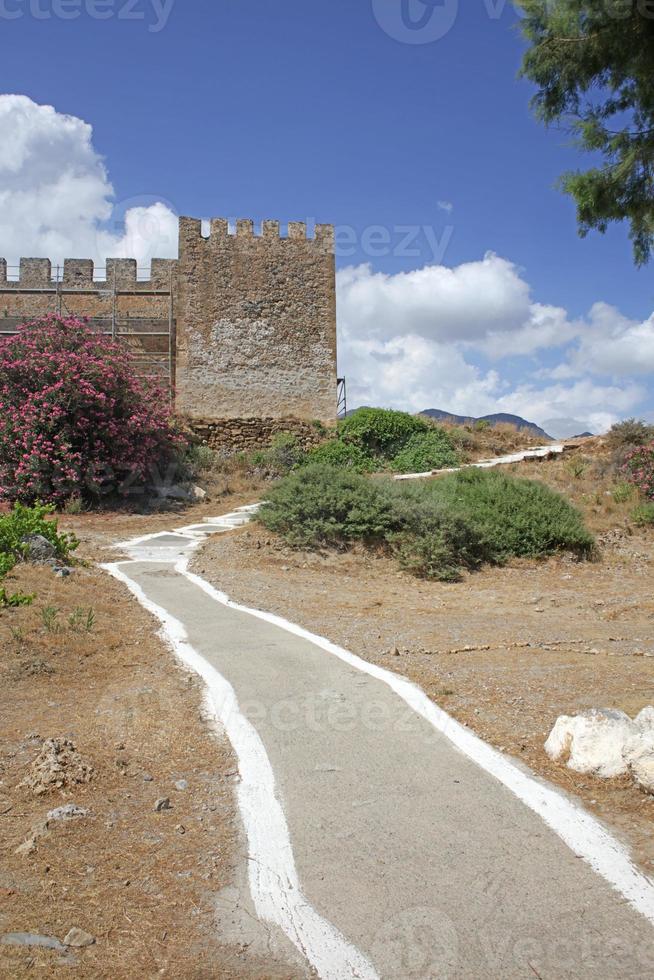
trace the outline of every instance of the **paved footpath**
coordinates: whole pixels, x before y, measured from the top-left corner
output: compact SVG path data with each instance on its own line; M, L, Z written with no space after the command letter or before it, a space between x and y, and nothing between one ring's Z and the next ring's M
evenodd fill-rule
M435 707L411 684L322 643L234 605L186 568L192 552L208 533L221 532L248 519L245 509L210 524L136 540L121 548L131 559L106 568L125 581L142 602L159 616L180 657L202 674L238 757L241 777L237 796L247 838L250 888L257 915L291 942L320 976L403 978L638 978L651 974L654 957L654 885L631 865L621 845L579 807L487 746Z

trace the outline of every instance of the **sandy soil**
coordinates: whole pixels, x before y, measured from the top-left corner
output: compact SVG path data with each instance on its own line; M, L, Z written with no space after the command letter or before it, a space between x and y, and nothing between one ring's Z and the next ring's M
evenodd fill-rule
M214 733L203 713L198 681L178 666L172 654L156 636L156 624L119 583L93 567L77 567L69 578L57 579L50 568L25 565L11 575L7 585L39 593L32 607L0 611L0 933L30 932L61 939L75 926L95 936L95 944L64 955L51 950L0 945L0 977L69 976L72 966L84 977L170 976L188 978L293 976L292 971L278 973L248 949L247 940L221 946L216 923L216 903L224 888L231 890L244 865L240 825L235 808L236 764L225 738ZM49 787L42 795L22 783L49 738L72 740L83 763L92 768L90 781ZM88 811L88 815L43 826L48 811L71 802ZM155 812L156 800L168 797L172 808Z
M615 530L605 535L600 562L580 563L561 557L540 563L522 561L504 569L488 568L456 584L429 583L399 571L392 560L362 552L316 554L291 551L257 524L237 532L210 540L195 560L195 569L238 601L281 614L368 659L413 679L440 705L487 740L578 797L631 845L635 856L650 873L654 867L654 799L636 790L628 779L607 781L574 773L548 759L543 750L544 741L558 715L597 706L620 707L632 715L654 700L654 598L651 587L654 556L654 533Z

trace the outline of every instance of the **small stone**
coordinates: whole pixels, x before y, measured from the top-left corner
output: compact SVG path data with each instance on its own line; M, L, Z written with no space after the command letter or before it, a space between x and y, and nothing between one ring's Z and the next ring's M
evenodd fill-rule
M175 788L179 791L185 791L188 787L188 782L184 779L179 779L174 784Z
M64 952L64 947L55 937L51 937L37 934L17 932L0 935L0 944L13 946L38 947L53 949L60 952Z
M21 543L25 549L25 554L28 560L34 562L44 562L55 557L56 553L56 548L49 540L42 535L38 534L31 534L22 538Z
M72 927L63 940L63 944L68 947L79 948L87 947L95 943L95 937L81 929L77 927Z
M73 803L70 803L56 808L48 812L46 817L47 821L64 821L84 817L88 815L88 810Z
M167 797L157 799L154 808L155 812L160 812L171 809L170 799Z
M143 781L147 782L151 782L154 780L153 779L152 775L148 773L144 773L142 779L143 777Z

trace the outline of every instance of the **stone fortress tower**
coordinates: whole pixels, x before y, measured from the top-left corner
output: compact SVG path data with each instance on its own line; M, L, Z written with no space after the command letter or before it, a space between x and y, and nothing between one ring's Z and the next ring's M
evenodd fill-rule
M331 225L318 225L309 239L305 223L289 222L287 236L282 238L278 221L264 221L258 234L251 220L239 220L232 234L225 218L211 219L209 236L203 238L201 220L183 217L179 221L178 260L153 259L148 280L140 277L135 259L107 259L103 277L95 278L92 259L66 259L62 268L53 269L49 259L23 258L14 274L0 258L0 335L12 334L20 323L51 313L88 318L93 327L127 342L134 356L135 370L145 375L155 374L170 387L176 409L216 444L240 441L248 445L265 443L275 431L294 430L307 433L311 421L332 422L336 416L337 385L334 232Z

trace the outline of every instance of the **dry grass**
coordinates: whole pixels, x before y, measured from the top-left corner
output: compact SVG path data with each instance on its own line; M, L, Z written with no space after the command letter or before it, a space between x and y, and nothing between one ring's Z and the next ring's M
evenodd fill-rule
M434 420L435 426L445 429L464 462L504 455L542 444L543 440L526 430L519 430L514 425L507 423L500 423L487 429L478 430L469 425L462 426Z
M632 513L639 501L637 492L626 483L620 471L619 460L603 439L597 437L577 443L574 450L552 460L520 463L507 468L507 472L517 476L540 480L561 493L581 511L590 530L598 535L616 528L630 528L632 524Z
M0 611L0 933L26 931L62 938L75 925L96 936L96 944L73 954L81 976L120 978L157 975L187 978L269 976L268 968L243 949L220 946L215 927L215 894L234 883L234 864L243 861L233 793L236 765L229 746L202 721L201 689L195 677L182 670L156 635L156 624L119 583L95 568L77 567L69 578L57 579L49 568L24 565L11 574L11 585L39 593L32 607ZM83 760L92 767L91 780L38 795L21 784L47 737L71 739ZM57 952L0 945L0 975L8 977L70 975L71 964L61 964ZM46 812L70 801L90 811L87 817L53 824L40 836ZM169 796L173 809L155 813L155 800ZM16 851L37 830L31 854ZM189 785L184 791L174 785L183 778Z

